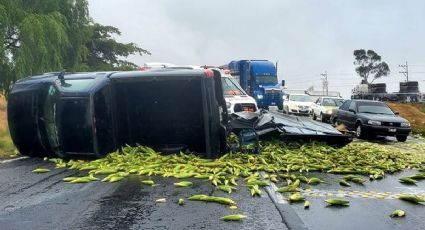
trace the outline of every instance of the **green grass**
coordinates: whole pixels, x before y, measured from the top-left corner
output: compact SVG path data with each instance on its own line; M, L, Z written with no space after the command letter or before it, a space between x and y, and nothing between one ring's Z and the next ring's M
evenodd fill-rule
M16 149L10 137L8 130L6 131L0 131L0 159L5 159L9 158L16 157Z

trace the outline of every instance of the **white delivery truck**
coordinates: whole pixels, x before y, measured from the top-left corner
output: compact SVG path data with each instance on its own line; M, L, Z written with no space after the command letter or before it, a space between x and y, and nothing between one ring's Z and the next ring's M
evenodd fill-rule
M222 86L227 108L229 114L237 112L247 111L252 112L256 112L258 109L255 99L250 96L244 91L235 78L230 75L230 71L226 70L220 70L222 77Z

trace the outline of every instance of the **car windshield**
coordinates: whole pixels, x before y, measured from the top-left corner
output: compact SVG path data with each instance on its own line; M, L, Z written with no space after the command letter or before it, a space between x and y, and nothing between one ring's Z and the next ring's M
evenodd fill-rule
M384 104L380 105L380 104L373 105L369 104L360 104L358 107L359 114L360 113L364 113L381 114L394 115L394 114L391 109Z
M244 91L240 88L239 84L233 79L229 77L224 77L223 76L222 81L223 92L225 96L236 95L245 95Z
M289 98L289 100L293 101L306 102L312 102L312 98L310 96L306 95L290 95Z
M257 85L263 85L261 84L268 85L276 85L277 83L277 77L275 76L257 76L255 77Z
M343 101L343 99L329 98L324 98L323 101L322 105L325 106L333 106L338 107L342 105Z

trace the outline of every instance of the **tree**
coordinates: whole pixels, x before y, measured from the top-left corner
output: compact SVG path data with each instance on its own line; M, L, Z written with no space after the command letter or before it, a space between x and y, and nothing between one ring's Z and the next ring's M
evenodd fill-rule
M367 84L369 83L369 79L371 77L374 79L370 83L371 83L375 80L384 76L388 76L390 72L389 67L387 63L381 60L381 56L376 53L375 51L371 50L367 50L367 53L364 49L354 50L354 54L355 60L354 64L358 67L355 69L357 73L362 79L362 83Z
M120 59L120 57L127 57L132 54L136 54L137 53L141 55L146 54L150 54L148 51L139 47L133 43L124 44L118 42L112 38L112 34L121 35L120 31L116 28L111 26L103 26L96 23L91 26L91 37L86 46L90 52L88 53L86 63L90 71L97 71L101 70L105 71L114 70L133 70L139 67L133 63Z
M117 28L95 24L89 16L87 0L0 0L0 93L7 96L11 85L17 80L26 76L65 69L70 72L79 71L134 69L136 65L121 59L118 57L126 57L132 54L149 54L149 52L140 48L135 43L123 44L118 42L111 38L111 34L121 35Z

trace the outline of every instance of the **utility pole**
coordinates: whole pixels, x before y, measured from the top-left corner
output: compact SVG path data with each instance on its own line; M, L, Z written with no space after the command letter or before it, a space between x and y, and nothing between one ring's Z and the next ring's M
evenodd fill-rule
M328 96L328 75L326 70L325 73L321 74L323 83L322 86L323 92L324 94L326 90L326 96Z
M408 63L407 60L405 65L399 65L399 67L400 67L405 71L401 71L398 73L401 73L405 75L407 80L405 81L408 82L409 80L409 76L408 67Z

